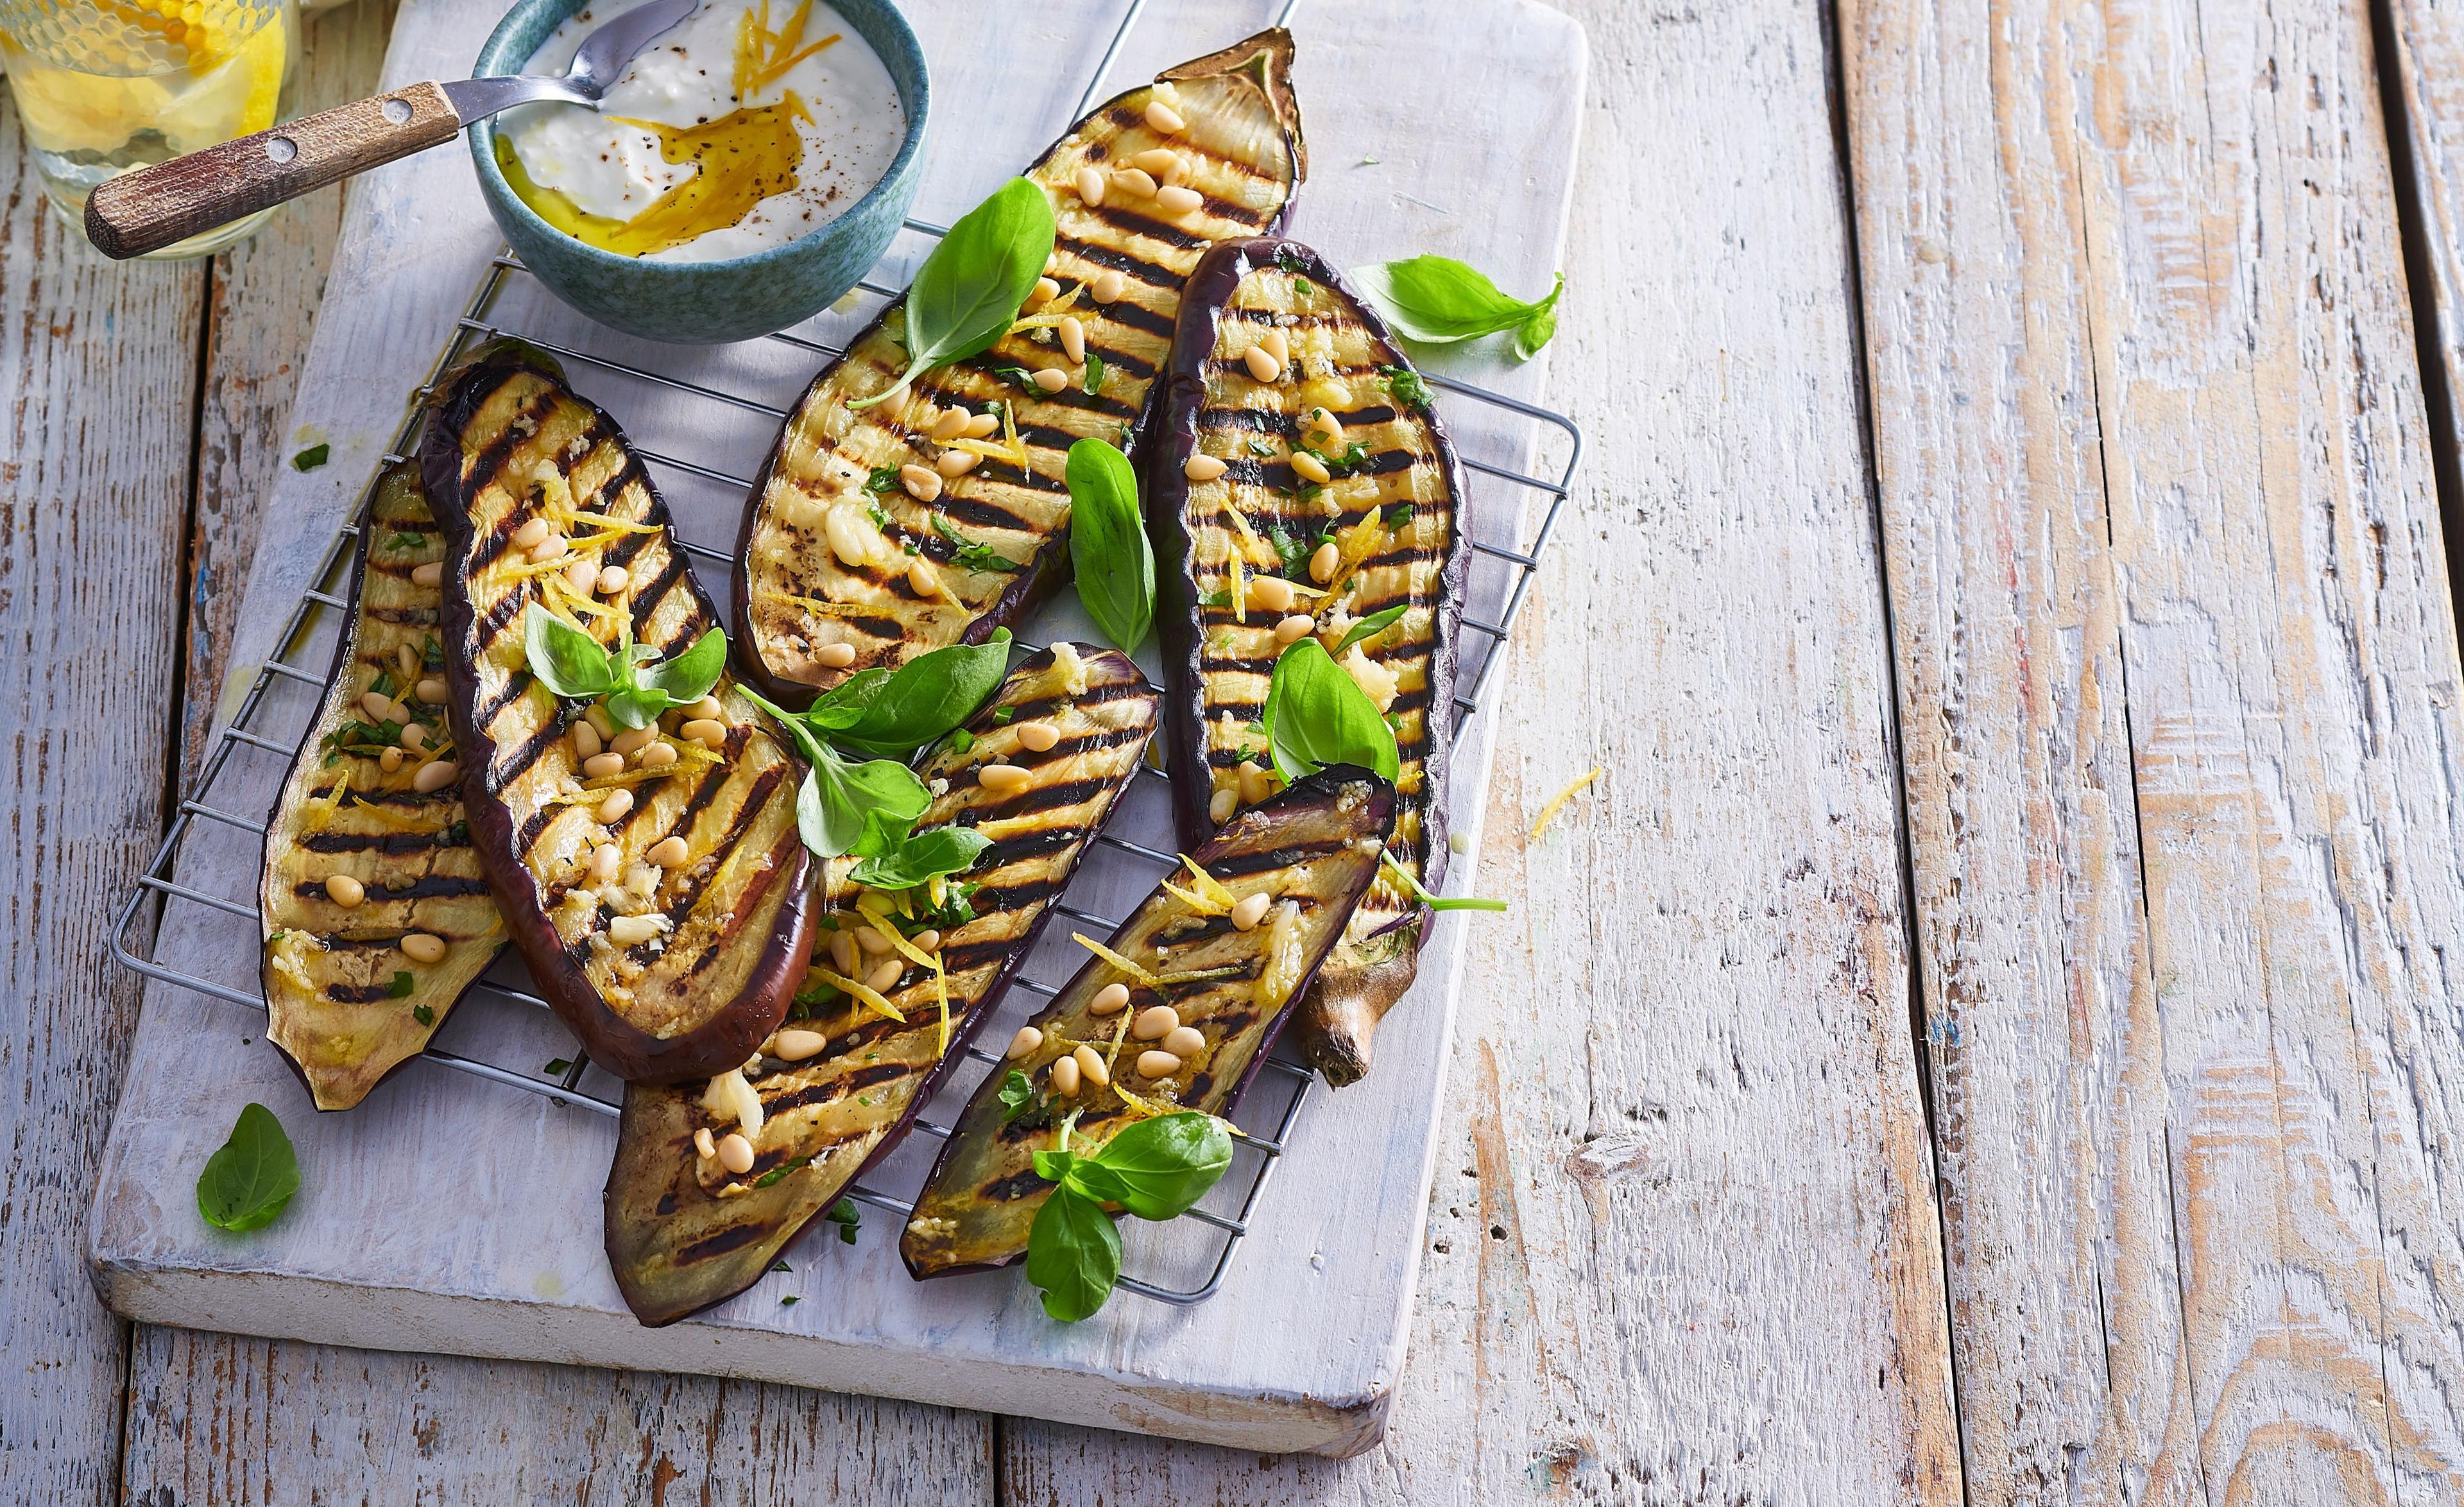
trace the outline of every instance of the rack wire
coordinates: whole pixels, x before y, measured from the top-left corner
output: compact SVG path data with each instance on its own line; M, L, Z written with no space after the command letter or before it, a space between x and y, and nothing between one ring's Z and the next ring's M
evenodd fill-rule
M185 841L200 820L263 836L265 823L212 804L231 761L243 750L289 763L312 730L331 671L314 658L331 654L317 632L322 614L346 612L356 544L377 488L372 477L351 521L339 529L307 590L295 605L245 696L215 740L155 853L127 894L109 933L111 958L141 976L263 1013L264 995L186 971L154 956L153 936L136 938L155 901L157 928L172 903L188 903L261 929L258 907L209 893L175 877ZM1545 498L1538 524L1522 547L1473 539L1474 555L1508 572L1495 618L1463 617L1460 628L1483 639L1476 662L1461 648L1454 701L1465 722L1473 717L1555 530L1583 456L1581 429L1562 412L1444 376L1423 372L1427 384L1451 395L1555 429L1567 442L1565 460L1553 479L1463 454L1463 469ZM516 336L566 361L782 422L789 410L742 393L669 375L492 320L512 279L529 275L516 256L500 252L456 322L452 337L410 399L407 420L381 466L396 465L413 452L421 410L445 371L478 344ZM1194 1208L1179 1217L1212 1228L1222 1239L1202 1283L1178 1289L1123 1275L1117 1287L1145 1297L1180 1306L1203 1301L1221 1288L1316 1078L1310 1068L1272 1055L1264 1066L1289 1086L1270 1133L1241 1132L1235 1145L1253 1154L1246 1187L1231 1214ZM452 1071L546 1097L551 1103L613 1118L622 1104L582 1088L591 1065L577 1044L557 1074L539 1076L430 1043L422 1057ZM1130 0L1072 114L1073 121L1092 108L1149 0ZM285 735L257 726L272 689L285 680L313 690L306 726ZM747 492L752 479L635 444L634 449L650 466ZM545 1000L526 987L484 978L469 992L554 1015ZM1178 855L1107 831L1097 833L1096 844L1169 871ZM810 356L835 360L846 347L783 331L763 338ZM847 1195L905 1219L913 1202L859 1183ZM1120 921L1073 905L1066 894L1053 909L1110 934ZM731 549L682 537L676 543L694 560L730 563ZM904 291L869 275L857 287L887 299ZM1021 974L1009 986L1048 998L1059 989ZM918 1115L913 1129L945 1140L953 1127ZM937 238L947 227L910 217L906 230ZM990 1068L1001 1059L971 1045L965 1055ZM1287 0L1274 24L1287 25L1301 0ZM1142 765L1141 777L1160 781L1161 772ZM988 1013L1000 1003L997 995L978 1008Z

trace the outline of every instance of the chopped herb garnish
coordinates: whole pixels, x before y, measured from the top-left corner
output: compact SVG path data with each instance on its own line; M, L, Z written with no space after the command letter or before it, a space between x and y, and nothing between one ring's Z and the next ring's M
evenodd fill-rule
M1261 458L1273 458L1277 454L1277 449L1272 442L1261 437L1252 436L1245 443L1251 454Z
M899 468L889 466L871 468L862 490L869 494L884 493L897 486L899 482Z
M888 533L895 526L892 519L879 503L869 499L865 504L868 515L877 527Z
M291 462L297 471L304 473L320 467L327 463L330 456L330 444L321 442L314 446L306 448L295 454Z
M397 531L391 535L387 541L387 547L393 549L415 549L424 547L426 543L426 536L420 533L402 531Z
M781 1299L781 1306L791 1306L799 1301L799 1296L795 1295L783 1295Z
M1380 521L1382 527L1390 532L1398 532L1412 523L1416 511L1412 504L1404 503L1389 509Z
M1022 564L1011 560L993 549L960 535L940 514L934 514L932 520L935 533L952 544L954 560L970 569L985 572L1014 572L1023 567Z
M399 687L389 672L381 671L375 677L371 684L371 689L380 695L391 698L397 694Z
M1015 366L995 366L992 374L999 378L1007 380L1031 392L1041 395L1043 390L1035 385L1032 374L1023 367Z
M430 1007L424 1005L414 1007L412 1013L417 1023L424 1027L432 1027L435 1022L434 1011Z
M1089 395L1097 394L1104 379L1107 366L1100 354L1089 351L1087 356L1083 390Z
M997 1096L1004 1110L1004 1123L1014 1120L1034 1104L1035 1097L1032 1082L1023 1070L1012 1068L1007 1074Z
M774 1273L792 1273L792 1268L788 1262L782 1258L775 1262L770 1271Z
M861 1226L861 1212L852 1200L842 1198L825 1210L825 1218L838 1226L842 1244L855 1244L856 1234Z
M413 974L406 970L397 970L392 976L386 990L388 997L397 999L408 997L414 990L416 982Z
M1419 372L1409 367L1388 366L1379 367L1391 393L1410 410L1425 413L1433 407L1433 399L1427 384Z
M431 635L426 639L421 652L421 660L424 668L431 670L443 670L445 661L440 639Z
M974 745L975 738L967 729L961 728L957 730L951 735L950 745L951 750L961 755L968 753Z
M572 1064L569 1059L560 1057L550 1060L544 1067L543 1072L551 1076L560 1075L570 1070Z
M1006 725L1011 722L1014 718L1016 710L1014 706L1004 705L995 710L993 720L1000 725Z

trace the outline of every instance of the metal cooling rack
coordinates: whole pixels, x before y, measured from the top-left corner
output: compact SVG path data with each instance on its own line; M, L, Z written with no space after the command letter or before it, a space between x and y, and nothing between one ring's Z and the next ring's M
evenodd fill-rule
M115 916L109 952L120 964L148 978L264 1013L265 997L167 965L133 944L149 901L193 904L261 928L259 908L185 885L173 876L186 836L199 819L263 836L265 823L213 806L214 788L237 749L292 761L321 709L321 695L310 702L307 726L284 735L255 726L272 686L284 679L322 692L331 665L293 661L332 655L315 631L324 611L345 612L355 547L376 488L373 476L352 521L340 528L309 589L298 600L236 712L216 737L190 793L180 802L166 835ZM1483 640L1476 661L1460 647L1455 703L1465 720L1475 714L1504 642L1522 609L1541 555L1550 543L1582 457L1585 438L1576 423L1560 412L1437 374L1422 373L1429 385L1455 396L1553 427L1569 445L1555 480L1462 455L1463 469L1547 498L1529 545L1519 549L1474 539L1474 555L1508 573L1502 609L1493 621L1464 615L1460 627ZM517 259L505 253L495 258L444 351L410 398L409 415L381 467L400 463L415 446L419 412L443 372L475 345L496 337L518 337L562 359L783 422L789 410L737 393L670 376L489 321L511 278L529 276ZM1235 1144L1256 1153L1247 1187L1231 1216L1194 1208L1181 1216L1220 1231L1222 1242L1205 1280L1194 1289L1170 1288L1123 1275L1119 1289L1168 1303L1192 1305L1219 1290L1317 1075L1307 1066L1272 1055L1264 1065L1288 1083L1290 1092L1270 1135L1240 1132ZM430 1044L422 1056L447 1068L613 1119L622 1103L581 1089L590 1062L576 1044L561 1075L539 1076ZM1130 0L1070 119L1082 118L1096 103L1108 75L1150 0ZM748 493L752 480L634 445L649 464ZM1170 871L1177 855L1104 831L1095 843ZM548 1012L547 1001L527 989L483 978L468 991ZM858 1184L847 1195L906 1219L913 1202ZM814 356L835 360L846 348L783 332L763 337ZM1109 935L1120 922L1065 902L1052 908ZM690 557L732 563L731 551L676 536ZM1010 986L1048 998L1059 988L1020 976ZM918 1116L913 1129L945 1140L952 1127ZM904 290L868 277L858 287L892 299ZM905 228L936 238L948 228L911 217ZM967 1056L995 1067L1000 1056L970 1045ZM1286 0L1274 25L1287 25L1301 0ZM1141 777L1163 780L1161 772L1142 765ZM1021 641L1022 654L1042 647Z

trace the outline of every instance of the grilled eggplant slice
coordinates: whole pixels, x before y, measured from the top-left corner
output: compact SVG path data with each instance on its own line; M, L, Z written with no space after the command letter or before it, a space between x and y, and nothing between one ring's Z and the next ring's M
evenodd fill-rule
M663 659L684 650L718 622L671 536L670 516L613 419L571 392L549 359L513 342L487 346L445 388L427 423L421 456L425 485L447 535L444 643L453 735L477 856L539 988L600 1065L632 1081L679 1081L737 1066L776 1028L804 969L812 940L808 864L794 814L803 767L749 700L723 676L712 694L723 736L707 744L680 734L685 712L667 712L654 743L676 757L609 774L585 774L573 728L586 709L561 703L524 667L524 615L533 602L567 617L613 649L623 629ZM575 566L626 569L626 583L606 594L566 577ZM534 518L547 522L551 540L525 551L514 539ZM683 860L654 867L649 851L671 837L686 845ZM614 846L614 877L593 877L594 853Z
M903 300L893 300L841 359L820 373L787 420L749 496L737 555L737 651L771 698L799 705L844 676L1013 626L1067 578L1066 454L1078 437L1135 438L1172 336L1182 281L1212 240L1258 233L1278 224L1306 167L1297 103L1289 87L1290 35L1277 29L1166 72L1156 83L1120 95L1079 122L1026 171L1055 201L1059 234L1049 275L1067 290L981 355L921 374L908 392L851 412L845 403L887 389L905 368ZM1181 215L1116 186L1093 205L1073 187L1082 168L1101 174L1155 149L1176 152L1202 204ZM1075 361L1052 342L1064 315L1082 323L1088 360ZM974 433L935 442L931 426L953 410L977 416ZM968 448L984 458L961 475L940 479L935 462ZM1176 134L1159 134L1145 115L1159 102L1186 122ZM1025 376L1059 367L1069 383L1047 394ZM923 467L923 498L895 482L903 466ZM828 668L816 655L843 644L855 650L849 664ZM1123 286L1108 304L1095 296L1108 279Z
M1382 323L1307 246L1262 238L1214 248L1189 279L1147 483L1149 522L1159 555L1158 612L1172 700L1169 742L1179 825L1186 844L1208 832L1217 792L1253 797L1273 781L1261 720L1285 616L1309 613L1330 653L1359 620L1400 607L1402 616L1337 656L1396 725L1400 761L1391 853L1430 890L1439 888L1446 856L1446 774L1457 717L1453 698L1456 642L1469 553L1456 454L1409 365ZM1303 1054L1337 1086L1367 1071L1375 1024L1412 983L1428 913L1390 874L1381 874L1300 1010ZM1244 357L1274 330L1287 350L1275 382L1259 383ZM1199 454L1222 461L1221 476L1196 482L1187 468ZM1320 485L1293 468L1305 451L1333 478ZM1332 543L1333 571L1322 579L1313 565Z
M917 1278L1007 1264L1024 1252L1032 1220L1049 1187L1033 1170L1033 1152L1057 1145L1057 1120L1079 1110L1072 1144L1098 1144L1143 1114L1183 1109L1227 1114L1265 1061L1274 1038L1375 876L1396 811L1394 790L1376 774L1331 766L1241 812L1190 857L1237 901L1259 894L1274 897L1264 919L1245 932L1210 898L1204 883L1157 888L1109 941L1109 949L1143 970L1133 977L1102 957L1090 962L1031 1023L1044 1033L1035 1050L986 1075L941 1153L902 1235L901 1253ZM1206 1041L1173 1075L1146 1079L1133 1065L1148 1043L1129 1039L1127 1029L1140 1011L1166 1003ZM1081 1044L1110 1057L1111 1083L1058 1096L1051 1081L1051 1067ZM998 1096L1010 1068L1026 1074L1036 1098L1013 1119ZM1116 981L1131 986L1128 1007L1102 1017L1090 1008L1099 991Z
M505 931L475 856L456 787L417 791L417 773L446 743L444 706L418 694L442 685L441 587L416 574L443 558L443 543L409 462L381 476L358 546L351 590L332 673L317 718L293 761L268 819L261 883L262 983L270 1013L267 1037L297 1070L320 1110L351 1109L396 1068L415 1056L505 944ZM400 720L372 711L372 698L400 707Z
M787 1030L765 1045L759 1071L747 1085L630 1086L605 1200L608 1258L628 1304L646 1324L663 1324L737 1294L757 1280L799 1231L894 1146L983 1023L1137 765L1159 717L1159 698L1125 655L1063 644L1025 660L970 724L965 754L945 745L921 766L926 778L949 783L921 821L924 826L971 825L994 841L965 876L973 918L937 928L948 998L946 1039L932 972L913 964L887 995L906 1019L897 1023L826 987L833 1003L799 1008ZM697 1131L718 1139L742 1129L739 1094L749 1092L760 1105L750 1169L737 1175L696 1149ZM973 772L986 763L1013 764L1034 771L1026 788L995 792L978 785ZM861 912L838 910L835 951L850 953ZM833 899L854 904L845 859L834 865ZM1041 727L1059 736L1044 752L1027 750L1020 735ZM856 972L851 954L829 963L845 976ZM802 1053L820 1037L828 1045L790 1061L781 1052Z

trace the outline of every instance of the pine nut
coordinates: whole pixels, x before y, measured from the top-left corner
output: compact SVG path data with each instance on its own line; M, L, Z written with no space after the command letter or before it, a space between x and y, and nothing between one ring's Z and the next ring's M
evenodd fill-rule
M974 452L958 450L950 450L942 453L935 460L935 470L944 477L953 478L965 474L975 468L983 457Z
M396 705L390 698L371 689L360 698L360 705L372 720L382 722L390 719Z
M397 747L387 747L378 755L379 769L387 774L398 772L402 765L405 758L404 749Z
M1160 1049L1185 1060L1204 1050L1205 1039L1201 1031L1193 1027L1182 1025L1168 1032L1159 1043Z
M793 1028L779 1031L767 1047L768 1054L789 1062L803 1061L817 1055L825 1048L827 1039L822 1032Z
M415 686L415 695L421 702L429 704L441 704L446 700L448 692L445 679L432 676L420 679Z
M325 893L329 900L343 909L356 909L365 898L364 887L360 880L342 875L329 875L324 882Z
M1034 1026L1022 1026L1015 1034L1005 1053L1006 1059L1017 1060L1032 1054L1043 1043L1045 1033Z
M1315 626L1313 618L1306 614L1295 614L1285 618L1276 625L1275 633L1278 644L1287 646L1311 633Z
M1155 1005L1142 1009L1136 1017L1131 1029L1133 1038L1143 1041L1159 1040L1180 1025L1177 1011L1170 1005Z
M534 549L547 539L553 530L547 520L541 517L534 516L524 521L515 533L512 543L516 548L525 551Z
M593 703L585 708L583 718L600 739L604 744L617 736L615 723L603 703Z
M1234 788L1228 787L1216 791L1210 799L1209 809L1210 819L1219 825L1227 821L1234 815L1238 808L1238 794Z
M626 730L609 742L609 750L621 756L630 756L654 740L658 731L654 725Z
M618 788L609 791L595 809L595 817L603 825L614 823L622 819L632 809L634 800L631 790L624 788Z
M1258 344L1276 359L1279 365L1288 365L1290 358L1289 344L1285 332L1281 327L1270 326L1261 336Z
M912 945L917 950L928 954L937 949L941 942L941 934L937 929L928 928L914 934L910 940Z
M443 940L432 935L415 933L404 936L399 942L400 949L411 960L425 964L432 964L442 961L447 954L448 946Z
M1313 553L1309 563L1309 569L1312 579L1322 585L1331 580L1340 564L1340 549L1331 540L1320 545Z
M884 957L894 950L894 944L886 933L876 925L868 924L854 931L854 939L863 951Z
M1295 473L1310 481L1322 484L1331 482L1332 477L1329 469L1319 457L1308 451L1302 450L1291 453L1290 463Z
M687 718L694 720L724 720L726 708L715 695L707 695L681 710Z
M612 919L608 927L608 936L617 945L631 946L646 942L659 936L661 931L660 920L656 916L644 915L640 916L619 916Z
M1243 362L1246 368L1256 381L1263 384L1272 384L1282 372L1282 364L1262 345L1253 345L1244 353Z
M1064 315L1057 328L1058 339L1065 353L1073 364L1083 364L1086 359L1086 341L1084 325L1076 316Z
M569 588L578 595L586 597L592 593L598 578L598 570L586 557L575 560L564 571L564 578Z
M911 590L919 597L931 598L939 594L937 578L930 562L920 557L909 565L907 578Z
M1000 792L1023 788L1031 779L1031 772L1023 767L1003 764L993 764L980 766L978 771L978 783L983 788Z
M1045 393L1057 393L1070 384L1067 373L1056 367L1045 367L1032 373L1032 381Z
M843 669L852 665L857 655L855 646L848 643L842 642L824 645L816 650L814 655L816 662L826 668Z
M597 572L594 585L597 594L604 596L615 595L627 589L630 583L630 572L626 566L610 565L602 568Z
M1000 421L989 412L971 416L966 423L964 437L985 439L1000 430Z
M1176 214L1185 214L1196 211L1203 205L1203 196L1196 190L1182 186L1166 185L1158 187L1155 196L1158 207Z
M1049 1086L1054 1094L1064 1097L1074 1097L1081 1089L1081 1071L1074 1057L1062 1057L1053 1063L1049 1075Z
M1033 752L1045 752L1056 746L1060 737L1058 729L1046 722L1031 722L1019 725L1016 730L1018 740L1022 746Z
M588 870L590 878L594 883L605 884L614 880L620 873L623 862L623 851L615 842L598 844L593 851Z
M860 950L853 936L845 929L830 934L828 947L835 970L843 976L853 977L860 964Z
M1250 576L1248 583L1247 599L1249 605L1279 613L1289 611L1295 600L1290 582L1280 577L1268 575Z
M405 723L398 738L402 748L413 753L425 749L429 737L427 730L422 724L415 722Z
M1060 297L1062 291L1061 284L1050 276L1040 277L1030 293L1027 303L1030 308L1038 308Z
M1127 281L1125 275L1117 269L1107 269L1096 277L1089 290L1095 302L1108 304L1120 299L1126 293Z
M701 1158L715 1160L716 1155L716 1146L707 1126L695 1129L693 1142L697 1153Z
M929 432L934 440L944 443L958 437L965 432L970 416L965 410L955 408L944 411L935 418Z
M723 747L727 739L727 728L723 721L707 718L694 718L682 723L680 730L681 736L715 749Z
M1255 805L1265 799L1269 791L1263 769L1255 762L1244 761L1236 767L1236 787L1242 805Z
M1203 483L1215 480L1223 476L1228 469L1228 463L1221 457L1201 454L1193 455L1184 463L1184 476L1191 481Z
M459 780L460 772L458 762L451 760L437 760L423 765L413 778L413 789L419 793L432 793Z
M1144 118L1149 127L1163 135L1177 134L1185 128L1186 122L1178 113L1160 100L1153 100L1145 107Z
M657 742L649 744L641 750L636 761L639 766L645 768L659 768L676 764L680 756L677 749L671 743L664 742Z
M582 768L585 779L604 779L623 773L626 765L624 755L612 752L603 752L583 761Z
M645 853L646 860L652 865L664 869L673 869L682 867L691 860L691 850L684 838L678 835L671 835L652 845Z
M411 573L412 585L424 587L436 587L441 586L443 569L442 562L429 562L414 567Z
M1143 1076L1149 1078L1168 1077L1181 1071L1183 1064L1180 1058L1166 1051L1151 1050L1140 1053L1136 1060L1137 1071Z
M1184 165L1178 154L1167 148L1156 147L1138 152L1130 159L1132 165L1147 172L1159 182L1165 181L1176 168L1183 168Z
M585 761L601 752L605 745L597 732L587 721L579 721L571 728L571 740L577 756Z
M750 1171L756 1163L755 1151L750 1141L741 1133L731 1133L716 1143L717 1159L725 1169L732 1174L741 1175Z
M1113 171L1109 185L1110 190L1133 197L1151 198L1155 195L1158 186L1153 176L1138 168L1131 167Z
M1131 996L1128 986L1116 981L1102 987L1091 998L1089 1005L1089 1013L1096 1016L1109 1016L1127 1007Z
M1074 176L1074 185L1083 202L1090 208L1099 207L1104 203L1107 186L1105 176L1099 168L1089 166L1080 167Z
M1251 895L1237 903L1229 914L1229 919L1236 929L1244 932L1254 929L1265 917L1272 901L1270 895L1263 891Z
M566 540L561 536L552 532L525 551L526 558L533 564L543 564L561 557L566 553Z
M900 468L900 480L904 489L918 500L930 502L940 495L942 488L942 478L936 472L918 464L909 463Z
M896 986L907 966L903 958L892 957L885 960L875 966L865 980L866 985L875 991L886 995Z
M1080 1045L1071 1054L1082 1077L1089 1084L1098 1089L1108 1086L1110 1082L1110 1072L1101 1055L1090 1046Z
M397 645L396 657L396 665L405 677L415 676L420 669L420 660L408 643Z

